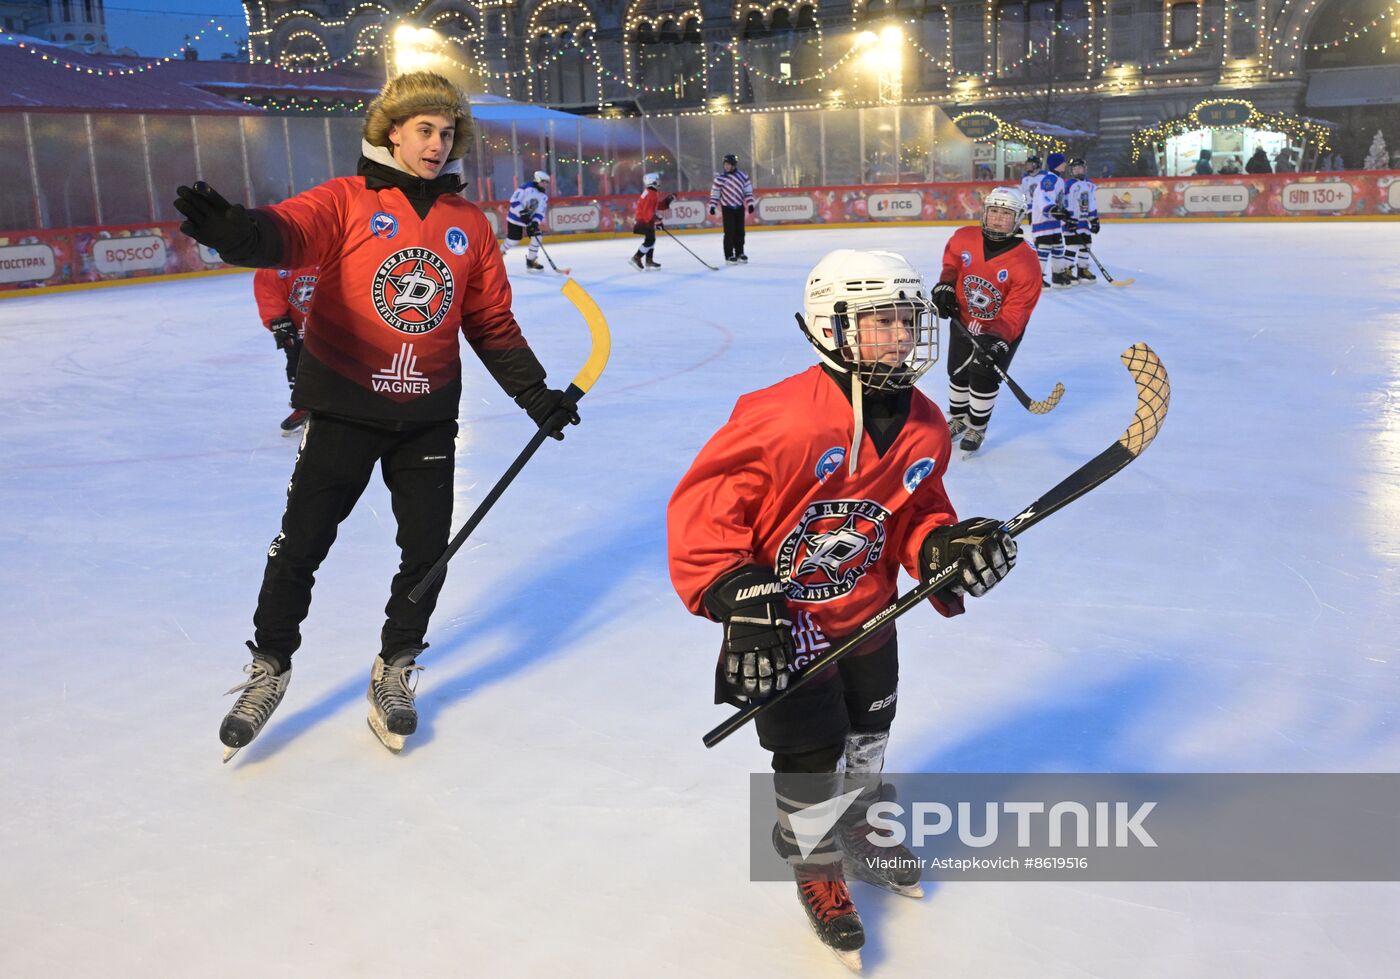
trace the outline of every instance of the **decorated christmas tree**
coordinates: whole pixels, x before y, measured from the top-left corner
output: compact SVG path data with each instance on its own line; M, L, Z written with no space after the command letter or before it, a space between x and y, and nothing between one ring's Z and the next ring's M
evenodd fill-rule
M1364 170L1385 170L1390 169L1390 157L1382 131L1377 130L1364 162Z

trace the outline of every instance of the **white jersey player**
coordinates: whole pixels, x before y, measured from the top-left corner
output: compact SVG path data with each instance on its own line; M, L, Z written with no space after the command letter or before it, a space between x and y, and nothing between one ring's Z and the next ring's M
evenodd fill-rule
M549 200L546 188L550 181L549 174L543 171L535 171L532 180L526 182L513 193L510 199L507 220L507 241L502 247L502 253L528 239L526 266L531 271L543 271L543 265L538 262L540 229L546 219Z
M1086 177L1087 167L1083 159L1077 158L1069 162L1069 178L1065 199L1065 208L1070 214L1064 223L1066 246L1066 273L1073 279L1077 275L1079 281L1092 281L1097 278L1089 269L1089 255L1087 250L1094 234L1099 232L1099 219L1096 200L1096 185Z
M1059 152L1048 154L1046 171L1038 175L1031 199L1031 228L1037 254L1043 266L1043 286L1072 284L1065 266L1065 254L1062 224L1064 208L1065 180L1061 173L1065 163L1065 156Z
M1035 186L1043 175L1041 158L1037 155L1031 155L1024 163L1025 171L1020 181L1020 188L1022 195L1028 203L1033 197ZM1026 211L1026 218L1029 219L1030 213L1029 207Z

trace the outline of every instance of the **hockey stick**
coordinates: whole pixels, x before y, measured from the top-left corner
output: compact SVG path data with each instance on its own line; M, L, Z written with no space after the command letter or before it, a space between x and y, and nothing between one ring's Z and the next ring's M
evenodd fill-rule
M1026 393L984 349L974 334L959 319L953 318L949 321L970 341L976 353L977 359L988 365L1008 387L1021 405L1033 414L1046 414L1053 410L1059 403L1065 392L1064 384L1057 382L1048 397L1041 401L1033 401Z
M534 239L553 271L559 274L567 276L571 274L572 268L559 268L553 261L543 244L542 237L535 234Z
M718 267L711 265L690 249L663 224L660 229L669 237L699 261L703 265L711 271L719 271Z
M1099 269L1105 280L1115 287L1124 287L1132 284L1136 281L1134 277L1122 280L1115 280L1107 271L1095 254L1091 250L1088 245L1083 245L1083 251L1089 255Z
M443 554L409 595L410 601L417 603L442 574L448 563L551 432L560 426L552 423L563 413L561 409L543 423L514 461L454 536ZM588 358L565 391L565 401L575 403L589 391L603 372L610 355L610 333L605 318L591 296L574 280L568 279L560 289L583 316L591 336L591 348Z
M1118 441L1079 468L1001 526L1013 538L1101 484L1137 458L1156 437L1166 415L1170 398L1170 385L1166 371L1157 356L1145 343L1136 343L1120 356L1137 386L1137 405L1134 418ZM941 567L933 576L906 593L866 621L857 632L822 655L789 681L787 688L762 701L751 703L703 736L705 747L713 747L759 714L775 705L867 639L871 634L953 582L961 566L956 562Z

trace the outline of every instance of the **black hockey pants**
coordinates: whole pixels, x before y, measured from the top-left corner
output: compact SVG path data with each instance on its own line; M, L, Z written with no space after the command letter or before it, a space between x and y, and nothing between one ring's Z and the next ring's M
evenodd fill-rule
M745 209L741 207L722 206L721 210L724 230L723 243L726 259L744 254L745 234Z

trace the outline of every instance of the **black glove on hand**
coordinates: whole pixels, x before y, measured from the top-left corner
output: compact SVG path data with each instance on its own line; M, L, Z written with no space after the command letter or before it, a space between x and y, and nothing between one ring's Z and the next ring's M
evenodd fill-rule
M656 231L660 231L664 230L664 225L663 221L660 217L654 218L654 227Z
M753 214L755 210L755 204L747 204L747 211L749 214Z
M788 667L795 655L791 617L783 592L783 585L771 570L757 566L746 566L721 578L707 590L704 599L705 608L724 623L723 676L728 689L740 700L765 699L777 690L786 689L789 677Z
M249 254L254 250L258 237L258 228L252 217L243 206L231 204L205 182L198 181L192 186L177 187L177 199L173 205L186 219L179 228L184 234L219 253L236 256Z
M284 317L274 321L269 326L276 345L277 349L285 349L293 346L299 341L298 332L290 318Z
M532 237L537 237L540 233L540 226L537 220L532 220L527 227L526 232L527 236Z
M1071 216L1068 210L1059 206L1052 206L1049 211L1049 216L1062 222L1069 220Z
M939 315L947 320L957 317L959 313L959 307L954 286L949 282L940 282L935 285L932 295L933 302Z
M941 567L954 561L961 565L961 573L949 588L956 594L969 593L975 597L981 596L1006 576L1015 565L1018 550L1014 539L1002 530L999 521L988 518L971 518L950 526L937 527L926 536L920 550L921 573L925 581L931 579Z
M576 404L565 400L565 391L548 388L541 381L515 397L517 404L524 409L535 424L540 427L552 422L549 436L558 440L564 439L563 428L567 425L578 425L580 420Z
M1010 354L1010 348L1006 341L1000 338L994 337L984 337L979 342L982 359L993 362L1004 369Z
M668 194L662 201L659 209L666 210L670 208L675 199L675 194Z
M717 212L715 206L709 206L709 216L715 216Z
M1098 218L1091 218L1089 224L1089 231L1093 234L1098 234L1100 231L1100 222Z

